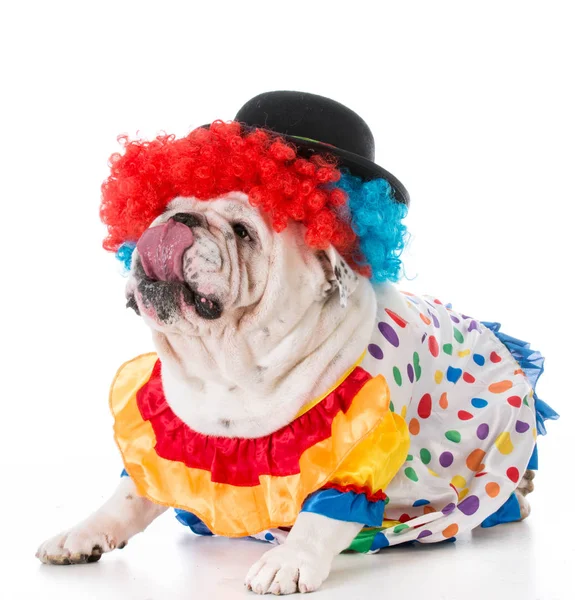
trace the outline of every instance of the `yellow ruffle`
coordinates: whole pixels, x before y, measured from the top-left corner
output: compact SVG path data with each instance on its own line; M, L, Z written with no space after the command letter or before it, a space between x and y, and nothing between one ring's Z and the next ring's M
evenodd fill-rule
M404 462L409 448L409 437L405 421L389 411L389 391L385 378L380 375L368 381L357 394L347 412L337 414L332 423L331 437L316 444L301 454L299 474L287 476L261 475L259 486L243 487L211 482L211 472L200 469L189 468L185 464L164 459L155 453L155 437L151 424L142 419L136 401L136 392L148 381L157 358L156 354L146 354L126 363L119 369L110 391L110 407L115 419L114 429L116 442L122 455L125 467L140 494L154 502L190 511L200 518L213 533L229 537L241 537L258 533L267 528L292 526L306 497L329 482L367 486L374 492L385 488Z

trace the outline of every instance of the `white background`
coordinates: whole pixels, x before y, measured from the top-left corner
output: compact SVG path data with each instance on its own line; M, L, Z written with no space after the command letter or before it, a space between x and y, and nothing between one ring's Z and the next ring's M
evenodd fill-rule
M526 523L481 531L444 547L390 550L379 555L338 557L335 573L318 597L352 598L379 593L387 597L564 599L575 555L573 537L573 307L574 105L574 20L571 2L335 2L122 2L3 2L0 17L0 122L1 263L2 409L0 413L0 598L153 599L243 597L243 573L265 548L256 542L195 539L166 515L123 551L103 558L97 565L63 568L41 566L33 557L40 541L87 514L114 488L121 466L111 435L106 393L115 370L124 360L152 348L147 331L134 314L123 307L123 281L114 258L100 249L105 230L98 220L99 190L119 133L153 135L161 130L181 134L217 118L230 119L247 99L265 90L294 89L330 96L358 111L374 129L378 162L404 182L413 197L408 222L413 238L405 259L409 278L401 288L432 294L479 319L502 321L504 331L528 340L548 358L539 393L563 415L540 444L541 465L531 518Z

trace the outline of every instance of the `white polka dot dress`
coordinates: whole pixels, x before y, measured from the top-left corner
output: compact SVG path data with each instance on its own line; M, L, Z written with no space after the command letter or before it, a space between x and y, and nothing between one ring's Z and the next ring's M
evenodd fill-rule
M479 525L502 506L514 491L527 467L534 450L537 432L533 390L529 379L510 352L488 325L454 311L432 297L421 297L399 292L392 285L385 285L379 293L377 323L362 367L373 375L380 373L386 377L390 388L393 410L404 418L409 428L411 444L407 460L386 491L389 499L384 518L400 521L404 526L387 529L380 533L380 542L375 548L416 540L424 543L443 541Z

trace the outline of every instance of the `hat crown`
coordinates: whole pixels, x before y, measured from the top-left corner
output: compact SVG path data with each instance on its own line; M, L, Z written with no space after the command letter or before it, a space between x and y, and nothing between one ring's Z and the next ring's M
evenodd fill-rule
M372 162L375 156L375 147L373 134L365 121L355 112L337 101L319 95L294 91L273 91L260 94L246 102L236 115L235 120L251 127L259 127L284 135L293 136L327 144L363 157Z

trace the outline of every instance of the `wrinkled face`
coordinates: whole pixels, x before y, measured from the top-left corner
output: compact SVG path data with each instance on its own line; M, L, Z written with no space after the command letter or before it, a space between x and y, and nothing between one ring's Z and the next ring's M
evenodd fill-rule
M294 297L293 302L304 310L306 304L324 298L337 287L324 254L315 252L304 244L304 227L292 223L282 234L275 233L266 214L250 205L245 194L234 192L208 202L187 198L177 198L168 205L167 209L142 235L134 252L130 277L127 286L128 305L135 309L154 330L192 335L212 335L229 325L237 326L242 320L265 319L261 304L265 297L268 311L282 303L281 295Z

